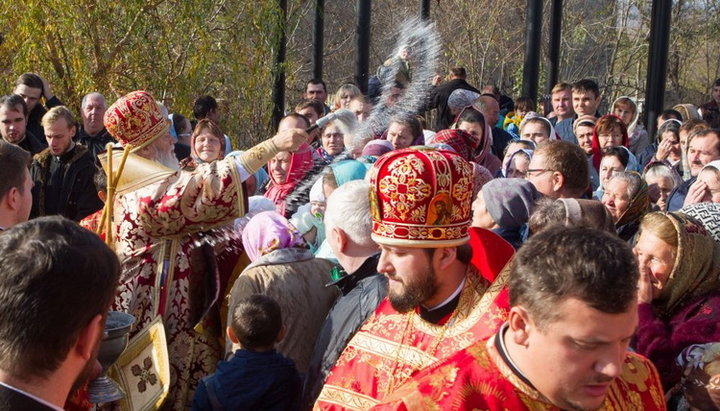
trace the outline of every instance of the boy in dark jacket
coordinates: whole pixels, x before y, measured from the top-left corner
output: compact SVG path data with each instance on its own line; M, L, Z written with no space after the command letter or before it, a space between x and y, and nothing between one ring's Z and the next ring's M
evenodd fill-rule
M275 343L281 341L285 333L280 307L274 299L265 295L255 294L238 303L226 331L230 340L241 347L229 361L220 361L215 373L203 379L198 386L192 404L192 410L297 410L301 391L301 381L293 361L276 352L274 348Z

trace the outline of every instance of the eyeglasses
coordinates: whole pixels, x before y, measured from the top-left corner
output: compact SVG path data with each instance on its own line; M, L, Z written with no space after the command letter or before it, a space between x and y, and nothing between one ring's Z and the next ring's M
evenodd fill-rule
M531 177L547 172L553 172L556 170L546 169L528 169L525 174L526 174L527 177Z

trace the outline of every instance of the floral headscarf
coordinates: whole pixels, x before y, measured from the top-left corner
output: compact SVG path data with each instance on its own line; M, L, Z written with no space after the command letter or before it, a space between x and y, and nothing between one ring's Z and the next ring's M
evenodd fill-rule
M265 211L254 216L247 224L242 233L242 238L244 249L252 262L265 255L277 250L291 248L307 248L307 245L302 236L298 231L286 218L274 211Z

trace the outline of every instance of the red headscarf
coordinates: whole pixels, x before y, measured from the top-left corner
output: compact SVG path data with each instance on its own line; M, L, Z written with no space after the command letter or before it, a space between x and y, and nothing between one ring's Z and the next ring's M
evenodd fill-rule
M271 184L265 194L266 197L273 201L279 214L284 215L286 206L285 198L290 194L303 179L307 173L313 168L313 159L311 147L307 144L303 143L296 152L292 153L286 180L282 183L278 183L275 179L270 169L268 171L271 180ZM267 166L270 167L270 162Z
M597 129L599 124L605 120L603 119L611 118L617 120L617 123L620 127L623 135L621 144L625 147L629 146L628 145L629 139L628 135L627 128L622 120L618 117L612 114L607 114L598 119L595 126L593 130L592 151L593 161L593 165L598 172L599 168L602 157L602 150L600 147Z

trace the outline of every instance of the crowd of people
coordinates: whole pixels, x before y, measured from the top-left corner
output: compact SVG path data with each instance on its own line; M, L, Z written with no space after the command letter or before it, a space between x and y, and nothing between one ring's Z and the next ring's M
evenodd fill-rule
M659 114L654 136L641 126L641 107L633 97L619 97L605 108L600 86L591 79L556 84L545 107L524 96L513 101L494 86L472 87L460 66L436 78L424 105L414 113L395 109L413 75L412 50L407 48L381 66L367 94L352 84L341 84L332 98L323 80L309 80L301 100L282 119L274 136L242 151L223 130L219 104L211 95L196 98L190 117L170 110L144 90L128 93L109 105L98 91L84 95L77 116L55 96L45 78L29 72L19 77L13 93L0 97L0 296L0 401L5 409L89 409L108 311L122 311L135 317L129 347L110 371L127 395L113 407L213 410L223 409L326 410L720 409L720 78L711 85L711 101L702 105L680 104ZM383 110L391 114L384 124L372 117ZM370 137L358 134L362 125L372 123Z

